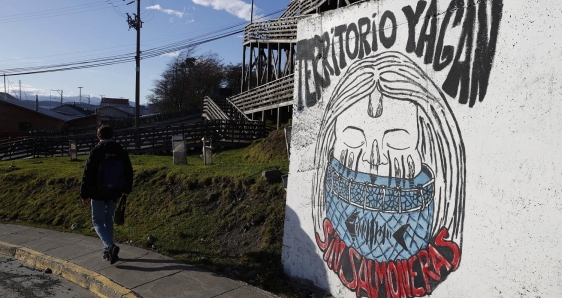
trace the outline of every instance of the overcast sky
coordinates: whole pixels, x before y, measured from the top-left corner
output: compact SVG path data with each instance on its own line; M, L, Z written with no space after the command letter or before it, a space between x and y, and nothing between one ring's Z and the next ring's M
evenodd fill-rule
M3 0L0 12L0 23L2 42L0 49L0 92L4 91L3 71L16 68L65 64L120 55L134 53L136 49L136 31L127 24L127 16L136 12L137 3L132 0ZM251 15L251 0L140 0L143 25L141 32L141 51L146 52L178 42L185 42L190 39L211 36L212 32L233 25L248 23ZM81 89L83 100L86 95L129 98L134 103L135 93L135 65L133 61L120 64L76 70L27 75L5 76L8 93L19 96L20 80L23 100L35 98L34 94L60 96L56 90L63 90L65 100L77 99ZM178 52L172 52L141 60L141 83L140 102L145 104L155 79L159 78L166 65ZM238 63L242 61L242 34L232 36L198 46L196 55L211 51L218 54L225 63ZM291 0L254 0L254 20L273 12L285 9Z

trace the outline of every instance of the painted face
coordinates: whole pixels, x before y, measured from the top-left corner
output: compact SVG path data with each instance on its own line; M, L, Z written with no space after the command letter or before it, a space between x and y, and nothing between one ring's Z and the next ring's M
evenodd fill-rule
M334 147L334 157L342 164L348 168L360 172L398 178L413 178L421 171L421 157L417 149L418 135L417 108L414 103L386 98L377 89L371 96L371 103L368 97L351 106L337 118L335 127L336 141ZM376 104L382 96L382 115L373 118L373 113L369 113L369 109L377 109Z
M346 245L354 248L362 255L373 260L384 261L408 258L427 245L430 235L433 210L433 185L430 181L432 175L422 171L421 156L417 149L418 139L418 119L417 107L411 102L386 98L379 91L351 106L337 118L335 125L334 161L328 166L325 185L327 218Z

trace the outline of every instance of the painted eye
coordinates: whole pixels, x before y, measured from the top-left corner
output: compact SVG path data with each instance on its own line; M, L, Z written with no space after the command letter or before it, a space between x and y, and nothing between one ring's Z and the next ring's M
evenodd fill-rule
M383 142L389 147L396 150L403 150L408 149L413 146L415 146L416 136L412 136L409 132L403 129L396 129L385 132Z
M358 148L364 145L365 143L365 136L363 130L359 128L349 126L344 129L341 134L340 138L345 145L350 148Z

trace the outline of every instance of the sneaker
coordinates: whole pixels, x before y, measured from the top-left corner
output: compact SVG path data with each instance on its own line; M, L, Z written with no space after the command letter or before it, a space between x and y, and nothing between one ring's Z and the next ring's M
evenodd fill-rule
M108 260L109 260L109 253L108 251L104 251L102 257L103 259Z
M109 258L110 264L112 264L116 263L119 259L118 255L119 251L120 250L118 246L114 245L111 245L109 248Z

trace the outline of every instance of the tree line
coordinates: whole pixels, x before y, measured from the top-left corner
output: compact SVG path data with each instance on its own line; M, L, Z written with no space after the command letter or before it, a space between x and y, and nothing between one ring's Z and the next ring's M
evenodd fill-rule
M154 104L157 110L162 113L167 113L200 109L204 96L220 94L221 89L223 94L231 95L240 94L242 78L242 64L224 64L218 55L210 52L199 55L195 55L195 49L189 49L176 57L168 63L160 78L154 81L154 88L151 89L152 94L148 95L147 99L149 103Z

